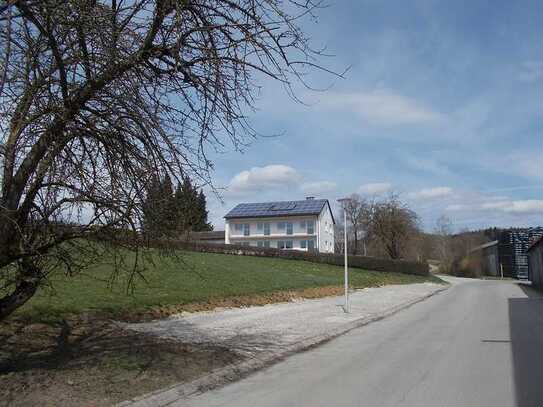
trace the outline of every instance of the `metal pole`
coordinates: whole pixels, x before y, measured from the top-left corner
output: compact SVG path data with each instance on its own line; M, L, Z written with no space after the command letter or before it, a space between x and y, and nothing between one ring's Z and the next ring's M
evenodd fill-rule
M348 266L347 233L347 217L345 207L344 210L344 277L345 299L345 304L344 311L349 314L350 310L348 292Z
M347 221L346 204L351 198L342 198L337 201L342 204L344 212L344 279L345 301L343 309L345 313L350 313L350 309L348 289L348 252L347 229Z

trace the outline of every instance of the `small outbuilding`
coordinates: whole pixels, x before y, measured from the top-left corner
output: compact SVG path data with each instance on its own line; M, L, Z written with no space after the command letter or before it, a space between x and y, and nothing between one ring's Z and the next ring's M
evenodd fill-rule
M540 237L533 242L527 249L528 259L528 265L529 277L534 287L543 288L543 237Z
M224 244L225 236L225 231L204 231L202 232L191 232L188 237L188 240L198 243L215 244Z
M499 241L495 240L476 247L470 250L469 257L478 257L482 275L491 276L500 276L501 272L500 267L502 267L500 263L498 247Z

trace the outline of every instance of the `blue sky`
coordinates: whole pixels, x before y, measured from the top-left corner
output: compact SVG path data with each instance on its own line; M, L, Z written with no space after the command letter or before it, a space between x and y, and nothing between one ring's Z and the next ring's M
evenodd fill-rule
M262 93L257 103L258 111L251 115L253 126L263 134L282 136L257 139L243 154L231 151L212 155L215 165L213 177L216 186L225 188L222 202L209 195L210 218L218 230L223 227L222 217L236 202L299 199L309 194L332 200L355 192L369 196L394 191L418 213L425 229L431 230L440 214L448 214L457 229L493 226L543 225L543 173L540 162L543 142L543 30L541 23L543 3L536 1L437 1L328 0L329 7L318 12L318 21L305 21L304 27L316 47L325 45L333 57L323 59L321 63L337 71L352 67L341 81L317 72L309 77L312 84L322 88L333 85L327 92L311 92L299 86L297 93L308 106L293 102L278 85L262 79Z

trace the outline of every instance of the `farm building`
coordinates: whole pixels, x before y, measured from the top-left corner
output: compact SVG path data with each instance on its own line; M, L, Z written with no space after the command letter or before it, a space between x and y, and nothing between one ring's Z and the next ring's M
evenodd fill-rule
M529 277L531 281L534 286L539 288L543 288L543 237L540 237L533 242L530 246L527 251L528 255L529 271Z
M527 251L531 242L543 236L543 227L536 227L532 228L525 228L511 229L503 231L500 237L499 249L500 261L504 268L504 275L523 280L528 280L528 258Z
M496 240L476 247L470 250L469 256L478 256L482 275L493 276L501 276L500 269L501 265L499 261L499 251L498 249L500 241Z
M543 237L543 227L536 227L534 228L521 228L507 229L499 231L496 236L496 240L476 247L470 251L469 256L473 259L477 258L479 272L483 275L500 276L503 271L503 277L510 277L526 281L529 277L528 256L527 252L531 242Z

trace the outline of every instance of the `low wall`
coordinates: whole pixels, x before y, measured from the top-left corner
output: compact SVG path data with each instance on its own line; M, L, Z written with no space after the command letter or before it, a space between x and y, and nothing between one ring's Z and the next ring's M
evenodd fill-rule
M264 257L274 257L286 259L301 260L317 263L321 263L342 266L344 265L344 254L333 254L292 250L285 250L247 246L176 241L169 240L156 242L150 246L168 247L191 251L212 253ZM410 261L385 259L352 255L348 257L349 267L358 268L383 272L393 272L425 276L429 275L429 265L426 263Z

